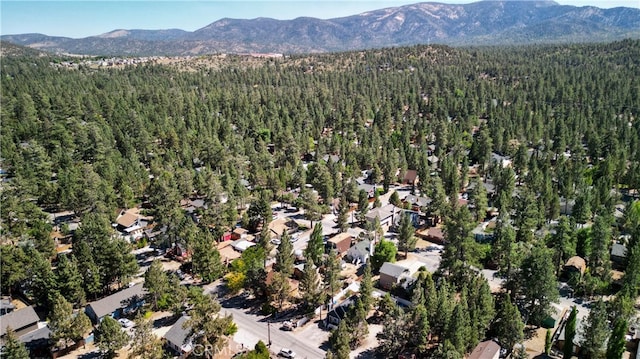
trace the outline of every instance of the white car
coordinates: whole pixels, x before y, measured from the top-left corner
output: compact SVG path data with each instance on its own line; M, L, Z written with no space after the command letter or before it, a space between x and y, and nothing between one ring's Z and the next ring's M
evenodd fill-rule
M130 320L125 318L120 318L122 319L118 319L118 321L121 325L122 327L126 328L130 328L134 326L135 324L134 322Z
M275 245L280 245L281 241L279 239L273 238L275 239L271 239L270 243L274 244Z
M279 357L290 358L294 358L296 357L296 353L290 349L286 348L282 348L280 352L278 354Z

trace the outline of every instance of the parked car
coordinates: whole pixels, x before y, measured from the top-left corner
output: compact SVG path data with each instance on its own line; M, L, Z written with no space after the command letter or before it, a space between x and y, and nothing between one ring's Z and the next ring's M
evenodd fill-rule
M279 357L290 358L294 358L296 357L296 353L292 350L287 348L282 348L280 352L278 354Z
M130 320L125 318L120 318L122 319L118 319L118 321L122 327L127 328L132 328L135 324L134 322Z
M285 321L282 326L281 329L287 331L291 331L296 327L294 323L290 321Z
M274 244L275 245L280 245L281 241L279 239L275 238L274 238L272 239L271 239L270 243Z

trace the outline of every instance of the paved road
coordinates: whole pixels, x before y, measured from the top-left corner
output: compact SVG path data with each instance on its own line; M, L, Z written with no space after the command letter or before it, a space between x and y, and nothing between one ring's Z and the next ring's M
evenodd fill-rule
M283 347L291 349L297 354L296 358L319 359L324 358L326 353L321 349L295 337L293 333L280 330L280 326L277 322L269 326L264 316L247 313L247 309L230 307L222 307L221 314L232 314L234 321L238 327L238 331L234 337L235 341L247 347L252 348L260 339L267 344L270 336L272 344L270 350L275 353L279 352ZM311 323L307 325L315 325Z

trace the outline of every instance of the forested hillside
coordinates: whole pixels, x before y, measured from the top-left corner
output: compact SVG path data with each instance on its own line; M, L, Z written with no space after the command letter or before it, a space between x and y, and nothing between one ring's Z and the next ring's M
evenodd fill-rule
M628 234L629 273L637 273L640 229L640 207L629 205L624 215L614 216L618 204L638 197L640 182L640 41L630 40L607 44L454 49L442 46L421 46L333 54L263 59L234 56L203 58L171 65L149 63L115 69L65 66L70 59L11 55L2 59L1 153L2 185L2 293L23 292L45 307L52 308L53 288L76 306L124 284L138 270L125 241L110 241L108 233L121 208L141 206L163 232L160 242L183 243L194 250L194 267L219 236L240 221L254 231L271 215L268 200L294 201L283 196L284 190L312 185L319 198L303 190L298 203L309 213L327 211L326 205L338 197L355 204L359 201L354 179L369 169L372 183L381 183L385 191L412 168L421 179L415 191L434 199L425 211L443 218L447 242L439 275L449 278L450 288L438 289L453 299L454 290L471 287L466 265L492 265L499 268L513 299L526 298L519 306L534 324L542 320L546 312L543 282L552 277L551 288L565 261L576 254L586 259L589 270L574 288L585 295L622 293L625 315L629 315L629 300L636 298L640 279L630 274L614 285L610 274L609 249L619 234ZM471 213L455 203L470 181L471 165L482 182L490 179L496 189L484 205L474 196L478 208L490 206L500 213L495 244L490 248L470 244ZM72 211L82 224L73 237L73 264L81 273L70 288L60 267L53 272L47 262L55 257L50 234L52 227L44 212ZM208 205L197 224L180 207L181 199L203 198ZM382 350L389 355L398 355L397 340L388 335ZM431 329L439 339L453 329L435 319ZM483 338L492 318L479 318L476 340ZM474 347L473 340L453 343L461 354ZM495 155L512 159L513 166L500 166L490 159ZM431 350L429 343L408 343L421 350ZM537 273L548 262L554 270ZM210 274L213 280L220 276L217 266ZM335 155L338 160L321 160L326 155ZM485 214L476 209L475 221ZM429 155L440 159L435 166ZM473 288L461 293L473 295Z

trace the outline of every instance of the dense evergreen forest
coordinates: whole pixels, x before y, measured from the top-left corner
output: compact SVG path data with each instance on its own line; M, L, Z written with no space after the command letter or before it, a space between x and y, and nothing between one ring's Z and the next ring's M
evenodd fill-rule
M459 48L427 46L253 60L233 55L198 60L198 66L146 63L117 69L62 66L69 59L27 56L3 57L1 65L1 93L2 242L2 293L23 291L44 307L51 307L58 292L76 307L121 285L138 269L127 242L109 240L108 232L120 209L142 204L165 232L166 243L183 242L195 251L241 221L254 229L271 211L262 207L270 200L292 201L284 191L312 184L320 198L303 191L299 201L309 214L327 212L326 204L336 198L359 203L355 180L365 169L386 190L410 169L417 170L420 180L417 191L434 199L425 211L445 218L444 228L449 240L438 275L450 279L444 286L424 275L412 296L431 312L436 304L451 306L430 316L431 328L423 329L447 340L437 348L443 356L452 344L461 353L468 352L485 334L493 317L493 305L481 302L486 285L469 278L466 264L496 266L506 279L508 294L497 311L515 311L510 303L521 297L531 322L540 322L546 314L545 281L552 276L553 289L565 261L576 254L586 259L588 273L572 284L580 294L618 294L621 316L629 317L640 285L640 206L637 201L640 182L640 40L628 40L606 44L550 46ZM493 246L481 246L468 237L483 213L472 213L454 203L470 182L468 166L476 166L480 182L490 180L495 187L486 204L500 213ZM73 211L82 224L73 237L74 255L49 268L55 253L46 212ZM387 324L380 349L391 356L412 345L424 351L435 350L428 342L412 343L401 334L418 315L395 313L399 320ZM609 247L622 234L629 252L626 275L616 285L610 275ZM437 313L465 316L475 312L473 337L445 324ZM182 198L206 198L209 205L196 225L180 208ZM513 159L513 167L502 167L491 161L492 153ZM469 299L472 309L450 304L456 294ZM629 200L623 216L615 216L616 205ZM483 194L476 190L469 199L481 206ZM339 161L321 161L325 155L336 155ZM484 306L492 307L488 318L482 316ZM307 158L316 159L307 167L302 164ZM435 166L428 156L440 158ZM433 287L424 295L418 290Z

